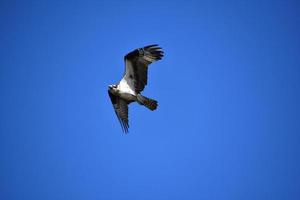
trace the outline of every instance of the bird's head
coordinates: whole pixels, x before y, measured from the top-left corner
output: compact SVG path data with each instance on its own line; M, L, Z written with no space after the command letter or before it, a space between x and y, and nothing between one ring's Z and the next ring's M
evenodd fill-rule
M117 88L117 86L113 84L108 86L110 87L108 88Z
M117 85L111 84L113 85L109 85L108 87L109 91L114 92L116 89L117 91Z

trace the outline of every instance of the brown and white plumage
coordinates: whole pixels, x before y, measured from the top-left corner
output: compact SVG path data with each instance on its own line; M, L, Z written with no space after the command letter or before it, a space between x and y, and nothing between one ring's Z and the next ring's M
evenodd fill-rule
M123 131L126 133L128 132L129 125L128 122L128 106L126 101L122 99L115 95L114 95L110 92L108 92L112 103L116 114L119 121L121 125Z
M157 45L150 45L142 48L136 49L129 53L124 57L125 63L125 72L119 84L115 85L110 85L108 92L116 114L121 124L123 131L127 134L129 126L128 115L128 104L135 101L140 104L145 106L151 110L155 110L157 107L157 101L143 96L140 94L144 89L147 84L148 68L149 65L154 62L162 59L163 55L162 49Z

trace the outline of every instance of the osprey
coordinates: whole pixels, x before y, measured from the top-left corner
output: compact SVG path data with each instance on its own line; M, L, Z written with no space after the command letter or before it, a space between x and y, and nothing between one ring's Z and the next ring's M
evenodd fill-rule
M116 114L121 125L123 132L127 133L129 128L128 113L128 105L133 102L136 102L146 107L152 111L156 109L158 105L156 100L152 99L146 97L141 95L141 93L147 84L147 74L149 65L154 62L162 59L164 53L161 48L157 45L151 45L136 49L129 53L124 57L125 63L125 72L120 82L116 85L109 85L108 89L108 93L114 108Z

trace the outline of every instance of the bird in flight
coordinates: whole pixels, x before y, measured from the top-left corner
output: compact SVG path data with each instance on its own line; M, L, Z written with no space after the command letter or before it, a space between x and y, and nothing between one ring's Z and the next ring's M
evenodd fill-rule
M136 49L124 56L125 64L125 72L121 80L118 84L108 85L108 93L114 108L115 112L120 123L122 128L123 132L128 133L129 124L128 115L128 105L133 102L136 102L144 106L153 111L157 108L158 102L155 100L141 95L141 93L147 84L148 66L154 62L162 59L164 53L161 48L157 45L151 45Z

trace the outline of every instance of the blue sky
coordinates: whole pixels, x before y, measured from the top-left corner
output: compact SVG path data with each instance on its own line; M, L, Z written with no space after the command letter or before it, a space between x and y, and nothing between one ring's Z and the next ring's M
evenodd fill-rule
M251 199L300 200L300 121L300 55L300 4L297 0L249 1L71 1L11 1L5 0L0 2L0 86L1 90L0 107L0 199L7 200L99 199L108 200L198 199L216 200ZM148 84L143 95L159 100L158 110L152 112L136 104L130 105L130 131L128 135L123 134L107 94L107 85L119 82L124 70L123 56L133 49L155 43L160 44L166 53L164 59L150 66Z

